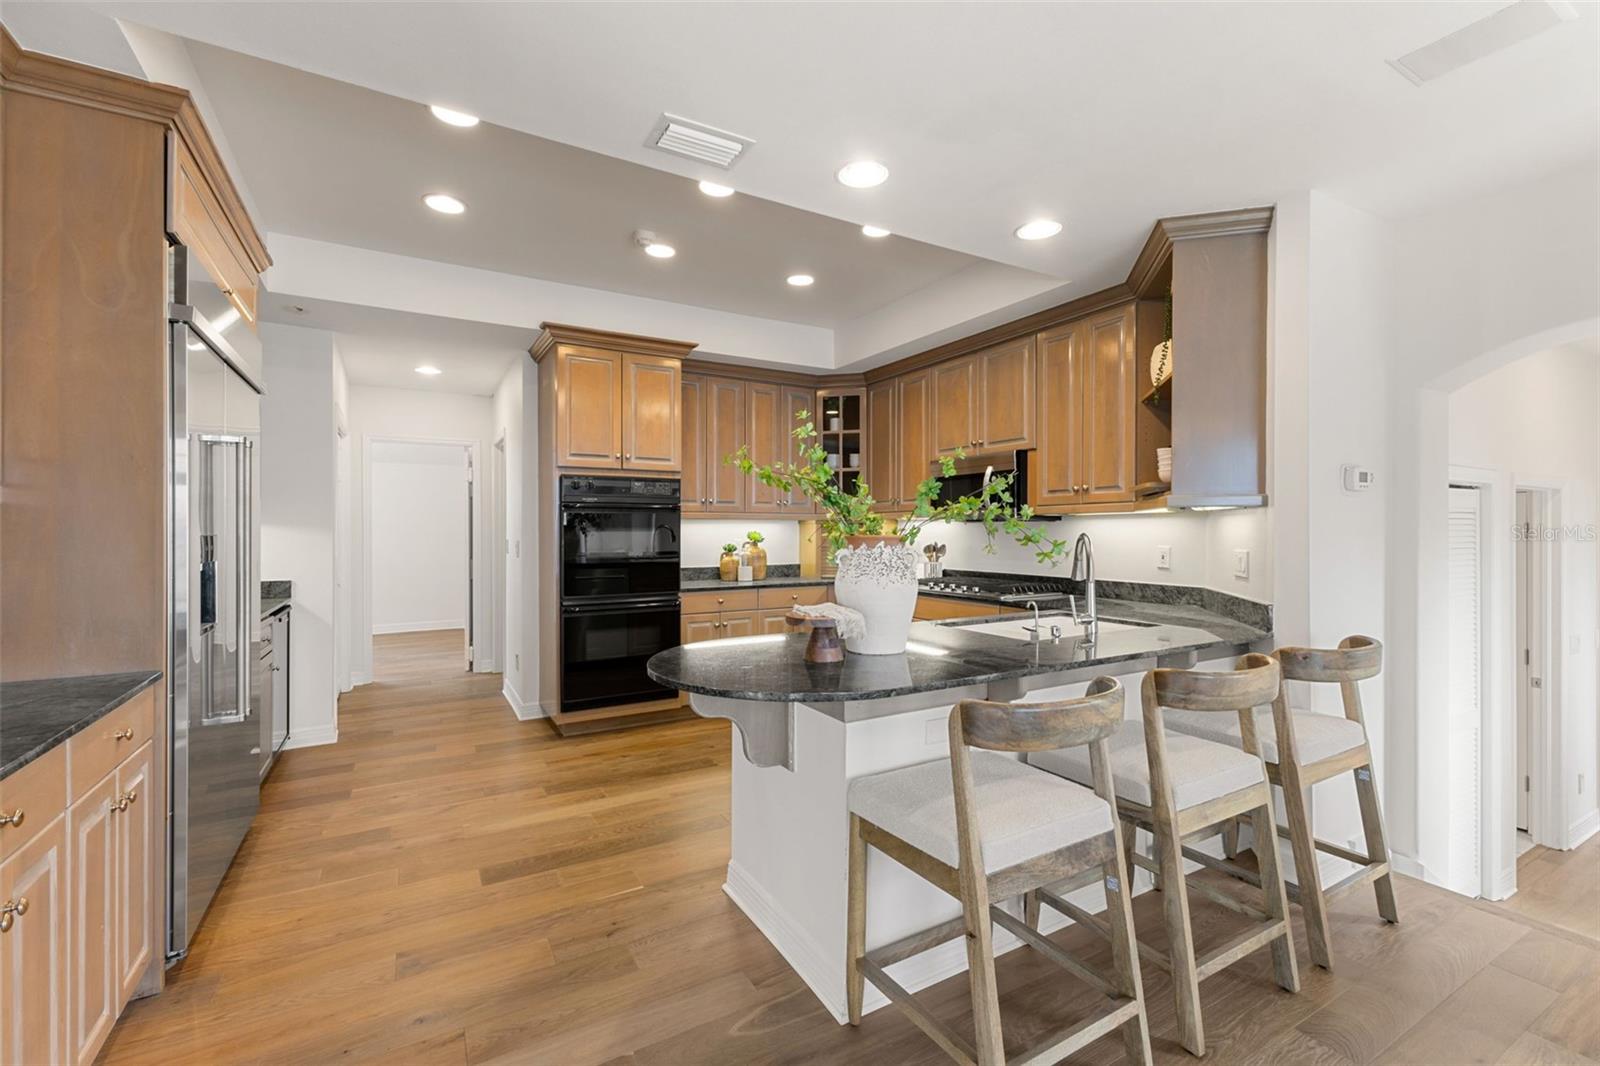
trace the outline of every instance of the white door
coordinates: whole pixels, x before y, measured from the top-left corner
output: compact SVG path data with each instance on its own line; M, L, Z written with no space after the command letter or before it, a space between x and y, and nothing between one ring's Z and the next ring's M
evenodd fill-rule
M1516 524L1522 535L1515 540L1515 643L1517 691L1516 704L1516 780L1514 784L1516 799L1516 828L1523 831L1529 831L1531 714L1530 702L1531 646L1529 636L1529 598L1530 556L1528 534L1532 526L1530 493L1520 490L1516 495Z
M1448 626L1449 662L1447 740L1449 757L1448 790L1449 827L1445 887L1472 897L1481 893L1479 840L1481 820L1480 783L1483 640L1482 611L1483 588L1480 489L1451 486L1449 493L1448 526Z

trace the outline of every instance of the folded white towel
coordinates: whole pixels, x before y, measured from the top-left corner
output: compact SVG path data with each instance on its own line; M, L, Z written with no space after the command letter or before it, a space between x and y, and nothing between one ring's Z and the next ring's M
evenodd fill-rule
M862 613L854 609L834 603L824 603L810 606L795 606L793 612L809 618L829 618L836 621L838 635L845 640L859 639L865 635L865 621Z

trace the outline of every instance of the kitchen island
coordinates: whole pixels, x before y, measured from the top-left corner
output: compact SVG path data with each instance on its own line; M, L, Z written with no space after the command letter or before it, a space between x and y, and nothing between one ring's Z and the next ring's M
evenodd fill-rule
M848 655L838 664L814 664L804 661L805 635L763 635L702 642L658 653L647 666L655 681L687 692L695 713L734 722L731 854L724 888L841 1023L845 1020L847 788L853 778L947 756L948 711L961 699L1036 701L1080 696L1094 676L1120 676L1128 692L1127 717L1138 718L1138 680L1149 668L1221 664L1246 651L1271 649L1271 631L1205 607L1174 603L1101 600L1101 630L1092 642L1064 613L1046 612L1039 617L1046 639L1032 642L1021 628L1034 620L1024 615L913 624L906 654L889 656ZM959 903L878 852L870 853L867 945L869 949L941 923L959 913ZM965 947L958 939L894 967L901 984L913 991L966 969ZM1104 894L1095 885L1073 899L1092 911L1104 907ZM871 1011L888 1001L869 986L863 1009ZM997 929L996 952L1016 946L1017 939Z

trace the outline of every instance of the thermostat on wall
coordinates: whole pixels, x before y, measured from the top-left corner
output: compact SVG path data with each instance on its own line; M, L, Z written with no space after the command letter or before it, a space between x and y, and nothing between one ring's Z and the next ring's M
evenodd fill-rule
M1371 488L1375 484L1376 476L1374 472L1366 468L1353 464L1344 464L1342 468L1343 486L1346 491L1353 492L1364 491Z

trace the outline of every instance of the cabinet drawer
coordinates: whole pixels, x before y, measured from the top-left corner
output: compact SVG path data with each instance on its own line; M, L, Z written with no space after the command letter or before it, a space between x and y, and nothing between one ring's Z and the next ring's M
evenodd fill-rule
M756 609L758 605L758 592L754 589L741 589L731 588L727 590L722 590L682 593L681 598L681 613L686 615L691 614L714 613L720 611L747 611Z
M827 602L831 588L825 585L811 586L768 588L759 590L759 602L762 609L788 608L801 605L810 606Z
M46 828L67 807L67 745L58 746L0 781L0 814L10 816L21 810L23 816L22 825L0 825L0 860L10 856Z
M108 774L121 762L153 737L155 701L158 685L145 690L68 741L71 795L76 799Z

